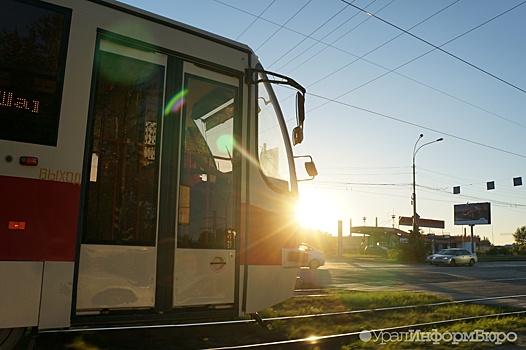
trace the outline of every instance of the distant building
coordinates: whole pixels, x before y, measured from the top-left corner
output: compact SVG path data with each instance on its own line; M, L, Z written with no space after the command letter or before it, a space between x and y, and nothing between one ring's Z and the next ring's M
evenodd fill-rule
M350 228L350 235L343 237L343 253L357 253L367 246L374 245L384 246L388 248L393 248L400 243L408 243L409 232L404 231L396 228L390 227L362 226L358 226ZM438 252L439 250L449 248L463 248L471 250L471 237L462 235L452 236L454 235L422 234L425 244L430 247L430 251ZM481 240L479 236L473 236L475 250Z
M424 233L423 237L425 243L431 247L430 252L437 252L442 249L451 248L463 248L471 251L471 237L469 236L459 235L455 236L449 235L441 235L431 234L425 235ZM473 242L475 250L477 249L477 246L480 241L480 236L473 236ZM434 250L432 249L434 244Z
M377 245L383 246L388 248L392 248L400 242L400 238L402 234L406 235L407 232L394 228L390 227L364 226L357 226L355 227L351 227L349 236L343 236L343 251L350 253L357 253L364 249L366 246Z

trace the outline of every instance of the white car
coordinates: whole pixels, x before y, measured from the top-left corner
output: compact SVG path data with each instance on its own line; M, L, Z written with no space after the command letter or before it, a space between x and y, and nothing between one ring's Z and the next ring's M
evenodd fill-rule
M324 265L325 263L325 257L323 252L315 248L310 245L305 243L301 243L299 247L299 249L305 251L303 252L307 253L308 258L304 260L302 266L305 267L309 267L312 269L316 269L320 266Z

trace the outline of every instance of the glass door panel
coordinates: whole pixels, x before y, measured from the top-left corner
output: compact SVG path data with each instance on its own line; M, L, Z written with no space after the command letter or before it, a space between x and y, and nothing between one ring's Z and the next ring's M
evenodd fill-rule
M173 306L232 304L234 300L236 261L236 215L235 175L236 171L234 129L237 118L238 92L239 80L201 69L187 63L185 67L184 82L184 89L186 96L183 112L184 131L183 132L179 197L177 243L175 254L174 289Z
M79 270L77 309L96 309L138 307L154 307L155 297L159 161L159 152L157 136L160 132L163 101L163 91L166 56L125 47L102 39L96 69L96 81L92 121L92 144L90 181L88 185L84 230L83 229Z

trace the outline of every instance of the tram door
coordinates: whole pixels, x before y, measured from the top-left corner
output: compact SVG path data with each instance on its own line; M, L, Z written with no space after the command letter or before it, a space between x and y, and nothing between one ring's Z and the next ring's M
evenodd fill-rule
M78 275L76 308L78 313L98 312L105 309L140 308L153 308L155 304L157 248L160 156L160 138L162 123L165 77L167 57L161 54L139 50L101 39L95 72L95 83L90 122L91 138L91 173L87 184Z
M175 253L173 295L173 307L188 306L227 307L235 302L236 244L236 219L235 204L239 202L235 189L235 174L237 170L234 147L234 131L237 124L238 94L239 80L199 68L185 62L183 80L183 90L186 102L182 108L183 127L178 210L177 235Z
M236 243L236 205L239 201L235 187L236 171L234 145L234 132L237 119L239 79L226 76L169 58L165 55L129 47L101 39L97 59L90 125L90 140L91 174L87 185L78 271L76 308L78 315L99 313L103 310L134 309L154 309L165 312L181 307L218 308L232 307L235 302Z

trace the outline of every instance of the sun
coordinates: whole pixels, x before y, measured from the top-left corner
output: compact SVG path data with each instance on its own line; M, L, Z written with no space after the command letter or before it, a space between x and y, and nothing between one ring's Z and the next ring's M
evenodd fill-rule
M342 208L338 201L329 191L322 189L305 187L300 190L300 197L296 209L296 216L302 227L312 229L318 229L329 232L336 231L339 218L341 209Z

